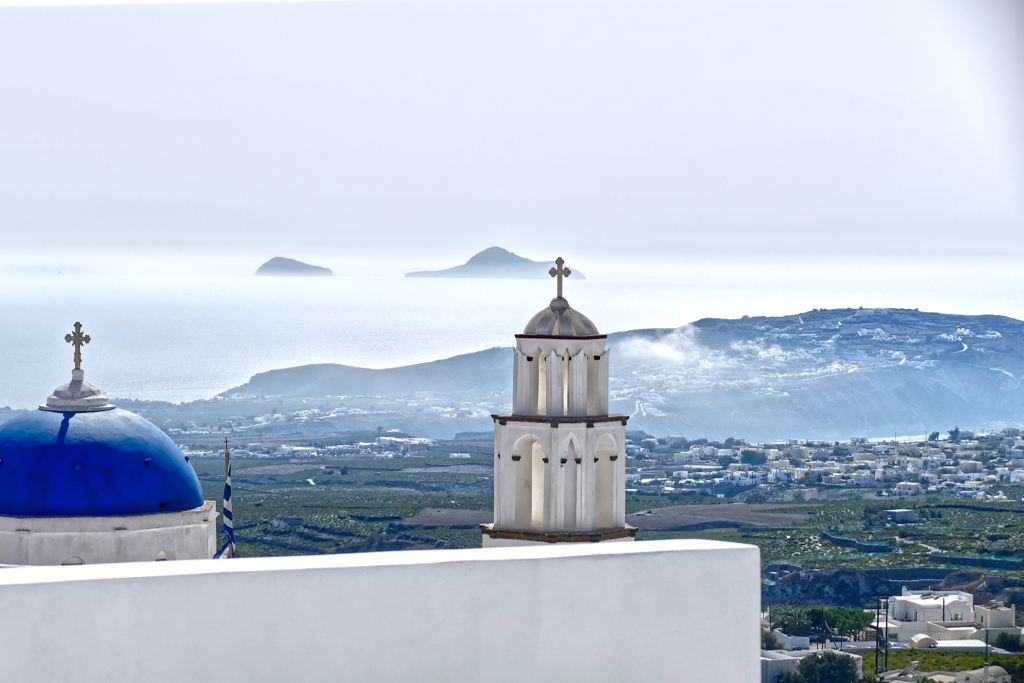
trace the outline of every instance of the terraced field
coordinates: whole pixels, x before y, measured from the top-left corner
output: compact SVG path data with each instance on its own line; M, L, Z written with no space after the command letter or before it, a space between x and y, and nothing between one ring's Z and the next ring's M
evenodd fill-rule
M235 529L239 556L358 552L431 548L480 547L479 523L490 521L494 495L490 456L475 456L455 464L444 454L432 457L383 460L366 458L233 460ZM706 496L629 492L627 496L627 522L639 528L638 540L662 538L707 538L758 544L763 564L787 560L811 567L899 567L937 565L936 553L1009 559L1024 556L1024 506L1019 502L977 504L947 497L929 496L903 501L848 500L774 504L741 504ZM223 485L223 462L218 459L192 459L208 499L221 500ZM831 543L821 536L822 529L859 541L894 545L896 552L865 553ZM904 525L885 525L884 508L917 506L919 523Z

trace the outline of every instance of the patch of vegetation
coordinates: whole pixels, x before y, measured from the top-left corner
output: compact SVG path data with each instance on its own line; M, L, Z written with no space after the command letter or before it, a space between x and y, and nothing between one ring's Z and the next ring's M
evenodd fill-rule
M966 671L983 667L985 663L985 652L951 652L922 649L900 651L889 651L888 670L893 671L908 667L912 661L918 661L919 671ZM1024 682L1024 660L1017 656L989 654L989 665L1003 667L1011 676L1014 683ZM870 650L863 653L863 670L866 678L875 671L875 652Z
M998 635L994 641L994 645L999 648L1012 652L1020 652L1024 647L1021 642L1021 638L1019 634L1012 634L1004 632Z
M855 683L858 679L856 662L851 657L830 651L826 651L816 656L807 656L802 659L795 670L786 672L779 678L782 683Z
M389 527L394 521L413 516L425 508L488 510L493 507L493 479L482 466L492 467L490 456L460 460L456 466L446 455L442 457L383 460L360 458L298 460L286 458L233 459L233 505L237 556L321 554L444 547L480 547L480 530L440 528L396 531ZM222 501L224 472L222 459L191 459L207 500ZM220 544L227 542L221 530ZM410 468L427 471L408 472Z

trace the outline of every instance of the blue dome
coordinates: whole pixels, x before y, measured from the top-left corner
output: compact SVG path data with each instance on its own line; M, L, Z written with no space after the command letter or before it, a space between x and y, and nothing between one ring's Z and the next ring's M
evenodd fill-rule
M146 419L121 408L98 412L64 412L32 411L0 424L0 515L28 517L131 515L189 510L203 505L203 495L197 475L172 440Z

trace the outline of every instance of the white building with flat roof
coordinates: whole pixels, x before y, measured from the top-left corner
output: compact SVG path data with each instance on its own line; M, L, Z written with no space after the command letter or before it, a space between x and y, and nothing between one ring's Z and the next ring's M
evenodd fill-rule
M916 511L912 509L892 509L885 511L886 519L891 522L900 524L905 523L911 523L916 522Z
M999 633L1021 635L1021 628L1015 625L1015 608L998 601L975 607L973 595L963 591L911 591L904 589L901 595L890 598L888 632L890 639L910 644L914 647L930 647L943 641L962 640L985 641L986 637L992 642ZM919 636L930 638L930 642Z

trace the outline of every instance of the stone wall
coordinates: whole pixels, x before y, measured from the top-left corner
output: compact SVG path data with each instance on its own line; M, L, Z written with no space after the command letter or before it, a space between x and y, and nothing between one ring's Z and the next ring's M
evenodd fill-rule
M873 553L889 553L898 550L895 546L886 544L862 542L856 539L832 534L825 530L821 530L821 538L837 545L851 548L860 552Z

